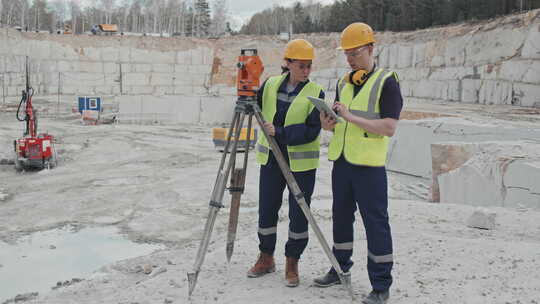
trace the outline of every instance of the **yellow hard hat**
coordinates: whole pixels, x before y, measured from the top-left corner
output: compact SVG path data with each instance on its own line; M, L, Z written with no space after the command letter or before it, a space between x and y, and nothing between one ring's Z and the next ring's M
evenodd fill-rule
M284 59L310 60L314 60L314 48L311 43L306 40L302 39L294 39L289 42L286 46L284 55Z
M341 50L346 50L366 45L372 43L376 43L373 30L370 26L364 23L357 22L351 24L344 29L341 34L341 47L337 48Z

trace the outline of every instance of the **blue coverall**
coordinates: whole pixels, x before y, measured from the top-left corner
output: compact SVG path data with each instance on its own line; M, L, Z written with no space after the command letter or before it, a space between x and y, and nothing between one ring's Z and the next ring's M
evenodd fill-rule
M283 195L286 185L286 181L271 150L270 152L268 162L260 167L259 200L259 228L258 232L260 252L273 254L275 250L278 218L278 213L282 204ZM278 90L276 112L273 121L275 129L275 138L284 157L289 164L287 146L299 145L311 142L319 136L321 127L319 112L316 108L308 115L304 124L297 124L284 127L285 118L290 104L299 93L309 80L298 84L293 91L287 93L287 83L290 75L285 78ZM299 259L308 242L308 222L289 188L289 228L288 239L285 249L285 256ZM310 204L315 182L316 169L300 172L293 172L294 177L305 197L306 203ZM262 99L265 83L264 83L258 93L258 105L262 108ZM322 90L318 98L325 98Z
M389 223L387 189L387 177L385 167L374 167L354 165L348 162L342 154L334 163L332 172L333 214L333 234L334 242L333 251L343 271L348 272L353 264L352 258L353 249L355 212L357 207L363 221L367 240L367 268L370 281L374 290L381 291L388 290L392 283L393 251L391 231ZM403 102L398 81L393 77L389 77L384 84L381 94L380 105L380 112L381 118L388 118L399 119L399 117ZM354 97L358 94L362 86L354 86ZM339 90L337 85L335 100L339 100Z

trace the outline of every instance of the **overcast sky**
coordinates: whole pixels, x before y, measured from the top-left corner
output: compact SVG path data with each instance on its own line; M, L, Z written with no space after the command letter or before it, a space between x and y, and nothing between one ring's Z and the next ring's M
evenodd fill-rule
M264 10L264 9L272 7L273 5L290 6L294 3L298 1L304 3L308 2L309 0L271 0L267 1L247 0L228 0L229 13L233 24L232 25L236 30L251 16L256 13ZM325 4L333 3L335 0L310 0L316 4L317 2ZM208 2L212 2L211 0Z

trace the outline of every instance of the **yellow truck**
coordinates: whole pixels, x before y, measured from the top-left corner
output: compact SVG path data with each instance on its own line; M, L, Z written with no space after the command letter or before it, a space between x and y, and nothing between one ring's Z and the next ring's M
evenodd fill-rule
M91 31L94 35L107 34L114 34L118 32L118 26L115 24L98 24L93 26L92 25Z

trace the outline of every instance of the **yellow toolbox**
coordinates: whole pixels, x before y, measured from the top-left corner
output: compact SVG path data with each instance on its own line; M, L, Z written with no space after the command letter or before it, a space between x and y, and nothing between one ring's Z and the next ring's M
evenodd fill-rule
M220 151L224 150L228 135L229 128L213 128L212 131L214 146ZM237 150L240 151L244 151L247 139L247 128L242 128L239 136ZM250 137L250 150L254 147L257 140L257 134L256 130L252 127ZM234 129L231 138L231 144L229 148L232 149L232 145L234 140L235 140L234 136L236 132Z

